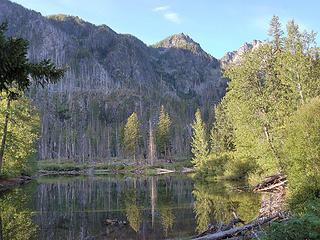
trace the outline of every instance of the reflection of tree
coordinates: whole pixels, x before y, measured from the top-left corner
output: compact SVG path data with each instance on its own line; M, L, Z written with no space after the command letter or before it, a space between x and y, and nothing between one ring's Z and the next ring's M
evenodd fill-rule
M245 221L249 221L258 214L260 204L260 200L259 195L248 193L228 192L221 182L217 183L213 183L195 182L193 194L195 199L194 205L194 209L196 216L197 224L197 228L198 232L204 231L208 226L209 224L214 222L214 220L219 222L222 221L226 223L232 220L233 216L232 215L233 210L237 215Z
M158 204L161 217L161 224L162 224L165 235L167 238L169 230L172 229L175 218L175 217L172 210L172 203L171 198L172 194L171 189L166 189L162 188L161 187L160 192L158 199ZM164 191L165 189L165 193Z
M31 183L23 188L17 188L7 193L0 198L0 208L2 228L2 233L0 239L20 240L31 239L36 239L37 225L33 222L32 217L35 215L30 208L32 194L30 194L30 190L34 190L36 186Z
M139 206L137 192L133 190L132 191L128 191L128 192L126 195L125 205L126 213L127 220L129 221L131 227L137 232L139 231L142 220L141 217L141 209Z
M159 208L161 216L161 221L164 231L166 238L168 235L169 230L173 227L173 222L174 224L175 217L172 211L172 207L169 205L171 205L170 202L168 206L159 206Z
M197 231L200 232L204 231L212 221L213 219L213 203L209 196L203 191L203 190L196 187L194 191L193 190L193 194L195 198L194 207L194 211L196 215L197 227Z

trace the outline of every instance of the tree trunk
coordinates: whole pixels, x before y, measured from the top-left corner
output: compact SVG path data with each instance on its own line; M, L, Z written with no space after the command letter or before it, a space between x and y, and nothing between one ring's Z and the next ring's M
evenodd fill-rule
M153 135L153 131L152 127L151 120L149 120L149 151L150 165L152 166L154 165L155 155L155 147Z
M268 129L269 129L267 125L265 125L264 128L264 132L266 137L271 150L279 166L278 165L278 169L279 173L282 173L282 165L281 161L273 144L271 138L270 140L270 135Z
M6 140L7 132L9 117L9 112L11 100L8 97L7 100L7 111L5 119L5 123L4 126L2 139L0 151L0 174L2 173L2 169L3 157L5 148L5 144Z

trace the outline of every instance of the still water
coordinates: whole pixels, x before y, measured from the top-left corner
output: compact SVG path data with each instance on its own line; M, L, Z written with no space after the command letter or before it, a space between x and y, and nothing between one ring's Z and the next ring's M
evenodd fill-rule
M121 176L97 176L93 177L85 176L68 177L64 176L50 177L41 177L34 181L5 193L0 196L1 223L0 234L0 239L8 240L21 239L69 240L74 239L88 240L97 239L187 239L206 229L209 223L220 221L226 222L232 219L232 211L236 212L240 218L247 221L257 215L261 200L258 194L230 191L231 186L226 182L210 183L198 182L186 175L173 176L135 177ZM128 222L126 224L106 225L108 219Z

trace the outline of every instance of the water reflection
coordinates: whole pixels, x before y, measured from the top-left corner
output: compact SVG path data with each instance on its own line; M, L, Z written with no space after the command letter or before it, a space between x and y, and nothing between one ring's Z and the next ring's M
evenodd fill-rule
M236 212L239 217L246 222L258 215L259 208L261 204L260 196L256 194L252 193L238 193L231 191L227 191L226 183L220 182L216 183L196 182L194 185L193 195L195 199L194 206L194 210L197 223L197 231L201 232L207 229L208 225L211 223L223 222L225 223L230 222L233 218L232 212Z
M158 207L160 214L162 227L164 232L164 234L167 238L169 230L172 229L175 218L174 214L173 213L173 209L174 205L172 199L173 199L172 186L171 184L167 185L166 183L166 186L159 189Z
M7 239L14 240L37 239L37 235L36 235L38 227L33 220L33 216L36 214L31 210L32 201L33 203L32 195L28 194L34 192L36 188L36 184L34 183L27 186L25 192L22 188L18 188L11 191L10 194L6 194L0 198L0 239L3 240Z
M126 215L127 219L129 222L132 229L136 232L138 232L139 231L142 220L141 213L141 206L139 206L138 198L137 194L136 189L129 189L127 193L126 194L126 199L125 203Z
M0 240L13 239L25 239L64 240L79 239L83 240L102 239L151 239L180 238L195 235L197 231L201 231L208 227L208 224L217 221L229 221L232 217L232 210L245 220L250 219L257 214L260 202L259 195L229 192L223 183L199 183L184 175L180 176L128 177L105 176L101 177L42 177L33 182L15 189L0 196ZM107 219L115 220L121 223L125 221L130 224L106 224Z

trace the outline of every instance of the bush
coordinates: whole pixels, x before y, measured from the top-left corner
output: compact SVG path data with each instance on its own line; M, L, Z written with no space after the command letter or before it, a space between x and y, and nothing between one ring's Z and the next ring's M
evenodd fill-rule
M229 180L246 180L250 174L252 174L255 170L257 166L254 160L249 158L243 159L245 158L240 158L232 157L226 162L225 169L224 177Z
M285 171L288 177L289 187L291 197L290 197L289 202L292 210L303 213L309 201L318 200L320 197L320 153L319 149L320 143L320 98L318 97L301 107L295 112L286 125L286 136L284 150L284 161Z
M261 239L270 240L301 240L305 239L314 240L320 239L320 203L315 204L310 204L307 209L307 211L305 215L301 217L294 217L285 222L278 223L276 222L273 223L270 228L267 236L261 236Z

